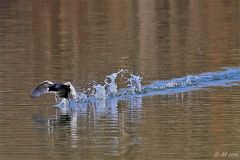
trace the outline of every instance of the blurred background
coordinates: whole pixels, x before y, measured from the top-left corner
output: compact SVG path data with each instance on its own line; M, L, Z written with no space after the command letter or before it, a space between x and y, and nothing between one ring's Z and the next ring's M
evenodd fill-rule
M32 100L29 95L33 87L43 80L70 81L79 89L87 88L92 81L102 83L106 76L120 69L128 69L143 76L143 85L155 80L171 79L197 73L222 70L227 67L240 67L240 0L150 0L50 0L0 0L0 159L34 159L38 160L53 159L171 159L213 159L219 152L240 153L240 98L240 86L224 87L214 87L207 89L174 94L131 99L129 101L113 102L90 106L83 106L79 112L63 115L53 106L55 102L53 96L44 96L36 100Z

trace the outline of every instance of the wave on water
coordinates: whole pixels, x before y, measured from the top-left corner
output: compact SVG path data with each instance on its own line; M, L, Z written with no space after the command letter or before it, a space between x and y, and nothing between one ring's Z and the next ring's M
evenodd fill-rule
M117 106L117 102L121 100L130 100L137 97L149 96L158 95L165 95L179 93L204 88L218 86L229 86L240 85L240 68L227 68L221 71L203 73L195 75L189 75L179 78L167 80L159 80L151 82L149 85L142 86L141 82L144 78L139 75L131 73L127 70L122 69L117 72L107 75L105 79L103 84L94 83L88 94L86 91L81 92L74 89L73 95L74 99L69 101L63 99L56 107L62 108L66 106L71 109L75 109L84 106L93 104L96 106L101 105L101 103L110 103L111 106ZM119 76L124 79L127 87L119 89L116 80Z

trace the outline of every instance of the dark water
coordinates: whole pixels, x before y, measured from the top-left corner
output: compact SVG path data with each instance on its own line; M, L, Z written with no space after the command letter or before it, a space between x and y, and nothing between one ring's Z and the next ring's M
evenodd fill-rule
M91 81L103 82L106 76L121 68L132 70L142 76L144 85L156 80L169 80L188 75L193 75L205 72L215 72L227 67L240 67L240 0L188 0L178 1L156 0L149 1L143 0L102 0L96 1L54 0L50 1L44 0L0 0L0 160L15 160L37 159L35 160L58 159L135 159L139 160L152 159L190 159L240 159L240 92L239 79L234 86L219 86L205 87L200 89L152 96L137 97L122 101L112 102L104 102L94 105L83 106L79 111L68 114L62 114L58 109L51 107L55 104L53 96L47 95L35 100L30 99L30 91L35 85L44 80L70 81L81 89L86 88Z

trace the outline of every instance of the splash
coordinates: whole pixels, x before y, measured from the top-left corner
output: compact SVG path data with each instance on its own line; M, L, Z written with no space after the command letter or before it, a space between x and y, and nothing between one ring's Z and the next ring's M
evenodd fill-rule
M162 81L155 81L153 82L149 85L143 87L142 92L143 95L151 95L155 94L157 95L168 94L172 94L181 92L185 92L191 90L199 89L204 88L218 86L227 86L240 85L239 83L240 79L240 68L229 68L223 71L213 72L204 73L196 75L190 75L183 77L170 80Z
M112 73L111 75L106 76L105 83L104 87L105 87L107 97L108 96L115 96L117 93L117 88L118 88L116 83L115 81L117 77L120 72L116 73Z
M94 98L97 100L103 100L107 98L106 94L106 90L104 85L98 84L94 86L95 91Z
M106 76L103 84L97 84L95 81L93 84L93 89L91 94L87 94L86 95L87 91L81 92L77 92L74 87L70 84L72 88L72 94L73 100L70 100L71 108L77 107L75 105L86 103L84 104L95 103L95 104L101 101L113 101L113 100L117 103L116 101L123 100L128 100L134 97L143 96L162 95L171 94L175 94L181 92L185 92L193 90L215 86L227 86L240 85L240 68L229 68L222 71L204 73L196 75L189 75L179 78L168 80L162 80L154 81L148 85L142 86L141 82L142 82L143 78L136 74L131 73L127 70L122 69L118 71ZM126 83L126 88L118 88L116 81L119 77L125 79L124 83ZM64 106L68 103L64 101L60 103L60 107L64 108Z
M130 84L129 85L130 89L131 87L131 91L133 94L137 93L141 93L141 87L142 89L141 84L141 82L143 78L138 75L131 74L130 76L131 76L129 79Z

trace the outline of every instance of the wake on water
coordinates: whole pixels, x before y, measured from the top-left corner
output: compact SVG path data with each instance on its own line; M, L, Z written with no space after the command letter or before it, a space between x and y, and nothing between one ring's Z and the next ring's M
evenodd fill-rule
M131 73L127 70L122 69L115 73L106 76L106 79L104 80L104 84L93 84L90 94L87 94L84 90L84 92L77 91L73 88L74 92L73 94L74 99L69 101L64 99L58 104L56 106L62 109L69 110L75 110L80 108L83 106L94 104L96 106L101 105L101 103L109 102L111 106L117 106L117 102L121 100L132 100L137 97L160 95L174 94L182 92L186 92L192 90L215 86L229 86L240 85L240 68L227 68L222 71L204 73L196 75L188 75L184 77L168 80L164 80L154 81L148 85L142 86L141 81L142 83L143 78L141 76ZM120 76L126 78L127 87L118 89L117 85L116 80Z

